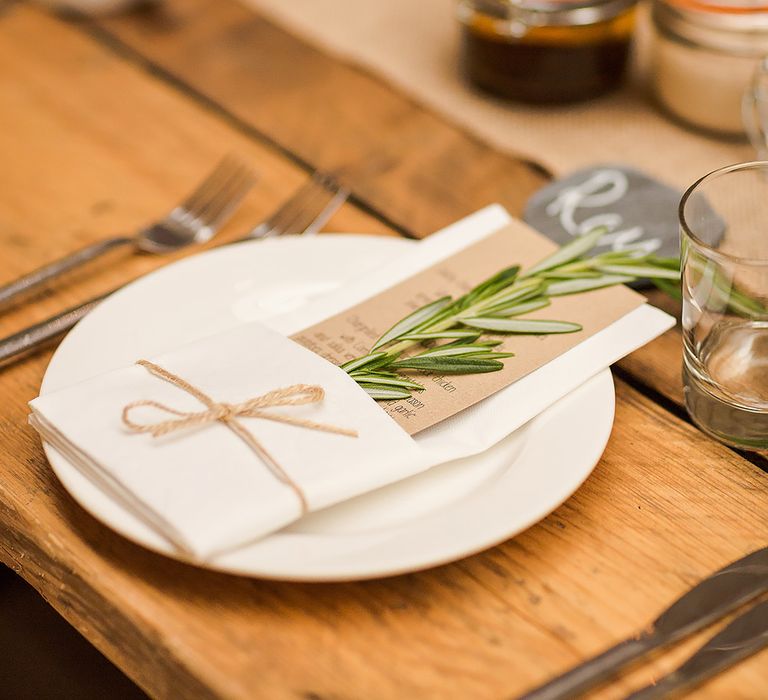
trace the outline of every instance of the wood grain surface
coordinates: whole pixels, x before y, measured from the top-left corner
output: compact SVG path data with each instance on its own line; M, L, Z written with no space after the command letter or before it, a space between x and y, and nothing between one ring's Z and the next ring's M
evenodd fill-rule
M497 152L363 72L330 57L280 29L234 0L185 0L166 3L153 10L121 16L92 27L92 31L132 55L139 54L170 77L223 110L234 119L304 163L328 169L341 167L355 172L355 194L386 219L413 236L422 237L484 205L499 201L515 213L547 178L537 167Z
M524 534L489 551L437 569L380 581L327 585L274 583L204 572L149 553L112 533L77 506L53 477L36 438L26 424L26 402L36 395L49 352L0 372L0 559L24 577L68 620L154 698L505 698L517 693L639 629L676 596L712 570L765 543L768 476L750 462L697 432L676 411L680 339L672 332L623 363L617 387L617 417L609 446L590 480L569 501ZM332 230L421 235L491 201L500 200L514 211L544 179L526 164L496 153L360 72L310 48L229 0L168 0L161 15L144 13L93 24L61 19L23 3L11 4L0 16L0 186L0 282L77 246L136 226L166 210L227 150L242 154L262 175L258 186L216 243L242 235L300 183L312 166L343 168L357 195L327 226ZM168 262L169 258L137 257L98 270L24 310L0 316L0 335ZM768 667L763 653L702 688L698 698L765 698ZM701 636L595 696L615 699L668 669L699 641Z

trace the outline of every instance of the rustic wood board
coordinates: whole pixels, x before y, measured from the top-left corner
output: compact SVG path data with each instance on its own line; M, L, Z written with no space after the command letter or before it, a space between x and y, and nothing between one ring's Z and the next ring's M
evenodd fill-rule
M304 162L327 169L341 167L355 171L354 193L390 221L419 238L485 205L498 201L517 213L531 193L546 183L545 173L525 162L501 154L409 100L371 76L330 57L289 34L234 0L183 0L161 5L158 9L122 16L94 25L92 30L146 59L192 91L224 109L228 114Z
M512 695L637 630L675 596L713 569L764 544L768 476L620 381L616 426L607 451L588 483L555 513L519 537L485 553L427 572L367 583L309 585L262 582L196 570L142 550L110 532L77 506L54 479L36 438L26 424L26 402L36 395L48 353L1 372L0 442L0 559L29 581L69 621L153 696L164 698L342 698L371 697L499 698ZM352 161L325 142L327 161L291 151L291 133L282 145L222 113L228 109L201 100L103 39L19 3L0 17L0 151L4 156L0 218L0 279L7 279L77 245L132 227L168 208L224 150L240 151L263 173L260 185L219 240L240 235L302 181L301 161L338 165ZM422 222L412 230L423 233L462 213L460 204L435 214L422 197L432 187L397 189L394 176L378 175L358 193L363 208L347 205L327 228L394 233L386 221ZM315 53L306 59L290 38L257 18L244 21L235 3L174 0L179 13L208 10L211 27L227 26L233 45L217 60L250 63L251 24L301 71L316 60L322 73L325 58ZM126 261L43 299L33 310L0 317L0 334L162 265L167 259L142 258ZM704 688L700 697L760 698L768 684L768 664L757 656ZM668 669L686 648L656 661L601 695L613 699ZM418 156L404 152L401 174L425 171L438 183L440 157L428 149ZM338 64L337 89L341 95L346 71L386 94L368 78ZM668 356L647 353L641 371L651 371ZM200 50L208 51L207 24L196 22ZM533 177L519 164L517 174L504 170L508 183ZM467 211L486 203L477 191L467 199ZM111 21L108 28L131 27L136 18ZM442 196L450 203L453 183L443 179ZM169 40L159 37L144 47L148 53ZM194 45L181 21L185 47ZM276 103L263 109L285 115Z

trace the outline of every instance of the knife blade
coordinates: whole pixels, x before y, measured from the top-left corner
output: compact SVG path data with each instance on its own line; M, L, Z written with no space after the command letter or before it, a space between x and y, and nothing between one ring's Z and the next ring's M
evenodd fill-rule
M625 700L654 700L693 689L707 680L768 646L768 600L755 606L734 620L706 643L677 669L654 684L645 687L627 696Z
M647 630L618 644L599 655L590 659L558 677L520 696L519 700L565 700L574 698L610 678L623 668L654 650L670 645L700 630L762 594L768 591L768 547L756 551L720 569L681 596L655 620Z

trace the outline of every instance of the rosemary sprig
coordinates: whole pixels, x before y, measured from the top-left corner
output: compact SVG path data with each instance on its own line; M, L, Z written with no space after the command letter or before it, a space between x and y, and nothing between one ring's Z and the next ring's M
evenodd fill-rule
M535 334L570 333L582 330L580 324L558 320L525 319L520 316L548 306L550 297L574 294L649 277L663 289L673 290L679 282L679 261L675 258L658 258L637 250L613 251L592 257L586 257L607 231L600 226L574 239L529 269L522 271L518 265L505 268L457 299L447 296L435 300L417 309L397 323L376 341L368 354L345 363L342 368L376 400L404 399L425 388L403 372L452 374L472 374L498 371L504 366L502 361L515 354L493 350L501 341L482 338L485 333L504 334Z

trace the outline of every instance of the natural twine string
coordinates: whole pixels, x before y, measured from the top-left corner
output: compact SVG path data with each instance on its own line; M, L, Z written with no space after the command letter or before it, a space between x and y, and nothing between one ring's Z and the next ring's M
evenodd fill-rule
M156 438L182 429L199 427L218 421L222 422L247 444L265 463L275 477L294 491L300 501L303 514L308 511L307 500L301 488L284 470L246 427L236 419L240 417L251 417L280 422L299 427L354 437L358 436L357 431L262 410L267 408L304 405L322 401L325 394L322 386L299 384L275 390L238 404L232 404L216 401L188 382L157 365L145 360L140 360L136 363L145 368L152 374L191 394L206 406L207 410L196 412L179 411L156 401L144 400L131 403L123 409L122 420L127 427L136 432L149 433ZM152 423L138 423L130 419L131 411L140 407L151 407L177 417Z

